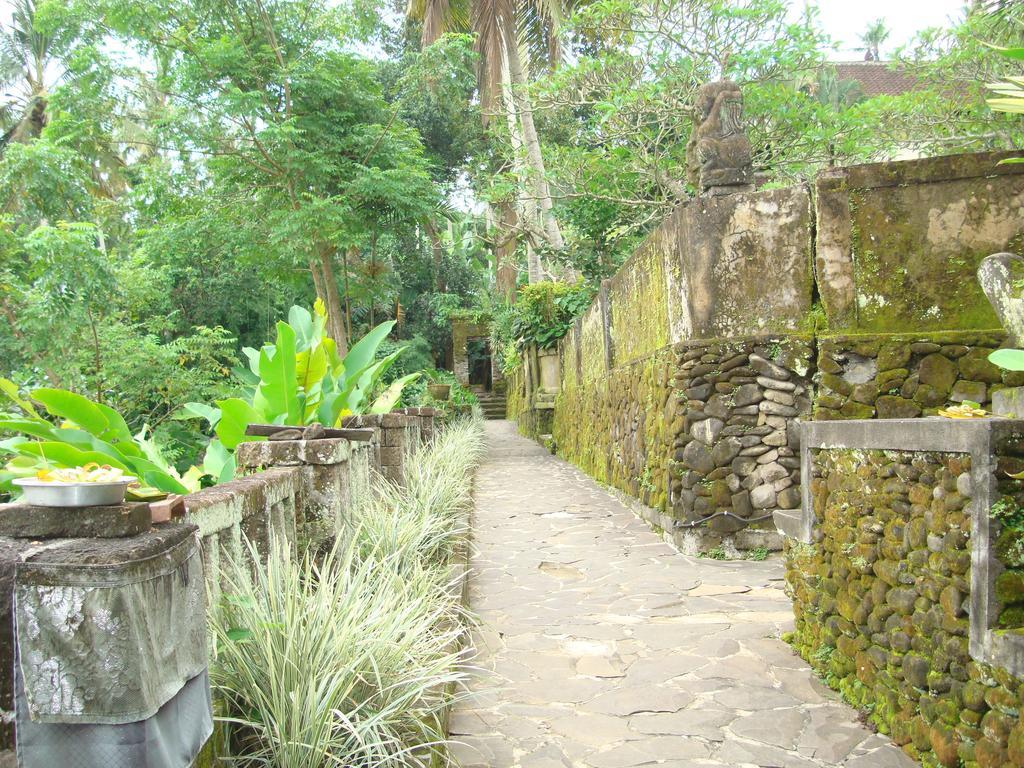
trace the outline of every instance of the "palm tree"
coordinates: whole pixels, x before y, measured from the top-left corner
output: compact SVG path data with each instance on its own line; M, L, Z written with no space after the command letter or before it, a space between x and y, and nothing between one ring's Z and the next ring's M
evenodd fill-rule
M49 90L68 76L68 71L61 61L62 41L59 36L44 35L35 26L36 0L14 0L14 8L10 24L0 29L0 132L0 148L11 142L24 142L38 137L46 125Z
M560 226L553 212L553 204L531 102L526 92L531 60L556 64L559 56L558 31L568 6L564 0L539 0L533 3L522 0L409 0L407 15L422 22L422 44L429 45L446 32L460 31L473 33L479 58L480 94L485 123L498 107L504 112L516 156L517 168L529 181L520 200L519 220L527 235L531 282L538 280L541 272L537 249L545 244L558 250L564 246ZM505 226L510 221L506 211L498 219Z
M884 19L880 18L869 24L865 31L859 38L864 45L856 50L865 51L865 59L876 61L881 61L880 47L889 37L890 33L885 24Z

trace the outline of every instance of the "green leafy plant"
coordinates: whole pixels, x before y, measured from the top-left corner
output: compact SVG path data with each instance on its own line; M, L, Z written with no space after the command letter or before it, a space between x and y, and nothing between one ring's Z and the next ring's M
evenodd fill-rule
M747 551L746 559L759 562L767 559L769 555L768 549L764 547L758 547Z
M1017 530L1024 529L1024 508L1012 496L1003 496L991 505L990 512L991 517L997 520L1007 528Z
M48 388L33 389L28 398L22 398L15 383L0 378L0 393L19 410L15 413L0 414L0 429L20 433L0 442L0 453L14 454L0 474L0 489L10 492L13 488L11 481L18 477L32 476L41 469L80 467L93 462L117 468L139 479L142 484L164 492L185 493L197 489L204 470L195 467L183 478L167 460L145 428L133 435L121 414L112 408L67 390ZM42 406L47 416L41 415L34 404Z
M484 451L480 420L469 419L452 424L411 464L403 488L377 477L372 492L364 495L334 547L320 560L311 553L297 560L279 547L266 559L252 550L250 555L266 566L255 569L244 559L227 565L225 598L212 617L215 645L210 679L226 708L222 719L233 754L244 764L261 764L292 768L322 768L329 765L359 768L401 768L446 764L443 714L454 698L453 688L466 678L459 643L467 619L449 585L449 565L457 537L462 536L471 499L472 474Z
M577 317L586 310L592 300L592 290L583 283L572 285L556 282L541 282L522 287L514 306L511 324L511 332L519 346L534 345L542 349L553 347L569 330Z
M987 99L987 103L992 110L1005 113L1024 114L1024 77L1007 76L1004 80L988 84L987 86L996 96ZM1010 47L990 46L1007 58L1019 61L1024 61L1024 47ZM1000 164L1024 163L1024 158L1017 157L1002 160Z
M988 356L988 360L997 366L1006 370L1015 371L1024 371L1024 350L1016 349L1000 349L994 351Z
M326 335L327 314L323 304L317 300L312 313L302 307L292 306L287 322L278 321L275 344L266 344L258 351L249 347L242 348L250 366L238 372L245 383L245 396L218 400L215 407L200 403L187 403L176 418L202 418L208 421L218 438L209 447L216 451L231 451L249 437L244 434L248 425L255 423L301 426L315 424L335 426L346 416L363 413L385 413L393 409L401 397L404 387L422 375L416 372L397 378L373 398L384 375L404 350L402 346L379 360L376 352L396 324L390 320L375 327L354 345L343 358L338 353L334 340Z

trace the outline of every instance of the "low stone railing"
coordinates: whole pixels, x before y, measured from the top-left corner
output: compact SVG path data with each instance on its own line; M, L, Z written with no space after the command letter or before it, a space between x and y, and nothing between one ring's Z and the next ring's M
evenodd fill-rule
M434 432L435 412L431 409L411 409L383 415L350 417L345 426L373 429L368 441L353 441L343 438L300 440L269 440L239 444L235 455L241 477L185 497L188 519L199 527L207 574L217 574L219 563L225 558L243 555L243 536L251 541L260 553L267 553L272 538L287 542L292 548L320 547L329 542L340 529L356 498L368 492L373 471L401 484L405 463ZM219 584L211 584L212 595L219 594Z
M937 418L809 423L802 426L801 459L803 501L801 514L780 521L789 536L786 548L787 578L794 601L796 650L853 703L869 711L872 722L925 764L999 766L1024 761L1024 728L1019 719L1019 695L1024 692L1024 572L1005 567L1024 565L1024 548L1011 559L1016 542L1024 540L1021 484L1006 475L1024 468L1024 421L1007 419L957 420Z

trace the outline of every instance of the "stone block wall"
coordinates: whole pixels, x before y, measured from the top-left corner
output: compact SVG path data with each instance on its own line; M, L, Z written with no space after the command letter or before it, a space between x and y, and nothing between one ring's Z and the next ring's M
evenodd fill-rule
M983 405L990 404L994 392L1007 387L1024 384L1024 374L1002 370L987 361L987 356L1004 342L1005 334L999 331L967 331L946 333L850 335L821 336L817 361L819 386L814 409L814 420L873 418L907 418L932 415L951 402L973 401Z
M185 497L188 521L198 526L201 538L204 567L212 600L220 594L221 586L216 579L221 562L230 559L238 560L247 554L243 544L243 535L251 541L262 555L269 552L272 538L294 547L297 534L296 523L302 491L302 472L299 466L282 466L205 489Z
M956 421L922 419L812 424L803 426L802 469L806 482L802 524L786 544L786 579L793 598L796 621L792 641L796 650L877 727L925 765L991 768L1024 765L1024 725L1020 721L1024 654L1023 617L1014 609L1024 598L1016 566L1005 569L1004 555L1023 534L1024 513L1019 513L1020 483L1007 478L1006 472L1024 466L1024 422L1007 420Z
M407 456L416 452L422 442L421 433L421 426L423 418L429 418L432 425L434 416L422 416L418 412L414 415L396 411L388 414L370 414L347 417L344 421L344 427L367 428L375 429L373 437L369 442L371 459L371 466L389 480L401 484L404 478L404 468ZM429 429L433 435L433 425Z
M1022 375L999 372L984 358L1006 339L974 276L979 262L986 254L1024 245L1024 165L996 166L1002 155L982 154L832 169L822 174L814 201L805 187L696 199L680 205L608 282L560 345L562 381L555 403L553 435L558 452L592 474L652 506L651 520L666 530L715 516L714 543L741 510L748 520L792 506L798 494L794 463L798 421L927 416L952 402L972 400L986 405L1000 388L1024 384ZM765 386L747 372L750 353L787 372L793 388ZM738 442L747 452L737 468L749 469L751 452L766 448L762 465L779 465L743 476L718 465ZM540 412L530 398L509 397L509 414L527 434L535 435ZM760 424L740 424L754 416L755 405ZM744 349L748 363L731 361ZM742 370L722 376L725 364ZM744 405L724 407L736 395ZM796 352L776 357L782 347Z

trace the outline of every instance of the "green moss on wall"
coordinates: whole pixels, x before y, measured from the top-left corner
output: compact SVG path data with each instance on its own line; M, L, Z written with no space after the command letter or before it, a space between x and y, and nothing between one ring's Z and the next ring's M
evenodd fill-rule
M634 255L612 280L609 291L610 300L611 332L613 343L613 365L620 366L655 352L669 343L669 329L667 287L665 272L666 255L655 247L657 240L651 240Z
M676 406L672 388L672 350L668 347L629 365L614 369L609 375L581 386L564 388L556 398L553 433L559 454L595 478L642 500L645 504L660 510L667 510L673 438L671 431Z
M822 535L814 545L787 543L786 576L794 602L795 630L790 639L795 648L845 699L862 710L869 721L925 765L998 767L1024 765L1024 731L1019 720L1020 681L1000 670L971 660L968 650L969 571L971 562L969 498L962 493L970 484L957 480L970 473L970 458L963 454L841 450L820 450L814 457L811 496Z

